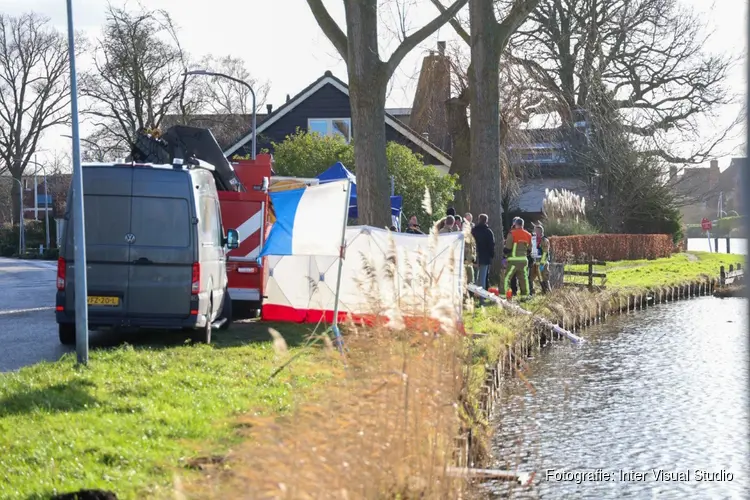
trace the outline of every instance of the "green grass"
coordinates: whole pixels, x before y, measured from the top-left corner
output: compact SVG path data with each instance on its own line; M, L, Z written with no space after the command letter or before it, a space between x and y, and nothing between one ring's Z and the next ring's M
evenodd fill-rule
M721 254L705 252L685 252L662 259L608 262L606 266L594 266L594 272L607 272L606 284L607 288L649 288L653 287L675 285L695 280L703 276L718 277L720 266L724 265L727 270L730 264L735 265L740 264L745 265L745 256L730 254ZM587 271L588 265L573 265L566 266L565 270ZM566 282L586 282L587 278L583 277L566 277ZM600 280L594 279L595 286L600 284Z
M182 336L160 337L161 344L121 345L117 348L92 349L88 367L77 368L73 353L54 363L40 363L0 377L0 498L46 498L56 493L92 488L112 490L121 498L163 496L169 490L174 470L179 467L184 475L185 460L203 454L220 453L238 439L235 415L248 412L281 414L291 409L294 398L308 393L332 376L335 368L315 354L304 352L293 365L269 381L269 376L286 358L275 353L266 325L240 324L225 332L218 332L211 346L185 344ZM277 326L289 345L289 355L299 352L308 330L296 325Z

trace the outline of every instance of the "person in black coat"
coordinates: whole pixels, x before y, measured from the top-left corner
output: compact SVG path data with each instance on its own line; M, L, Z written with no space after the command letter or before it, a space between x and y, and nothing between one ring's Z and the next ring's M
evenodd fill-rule
M488 216L485 214L480 214L474 227L471 232L476 244L476 255L478 270L476 281L476 285L486 290L488 287L488 277L490 264L495 255L495 238L494 234L488 225Z

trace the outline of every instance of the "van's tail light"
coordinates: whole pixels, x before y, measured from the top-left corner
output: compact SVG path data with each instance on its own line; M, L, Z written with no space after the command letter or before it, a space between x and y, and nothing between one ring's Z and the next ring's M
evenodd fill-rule
M192 277L191 294L195 295L200 292L200 264L196 262L197 263L193 263L192 270Z
M58 258L57 271L57 290L64 291L65 287L66 279L66 263L64 258Z

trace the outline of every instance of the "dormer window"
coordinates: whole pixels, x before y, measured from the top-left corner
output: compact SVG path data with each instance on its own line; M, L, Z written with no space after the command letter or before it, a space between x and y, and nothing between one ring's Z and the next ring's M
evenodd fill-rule
M351 140L351 118L335 118L331 119L327 118L315 118L308 120L308 132L320 134L322 136L333 136L338 135L344 138L348 144Z

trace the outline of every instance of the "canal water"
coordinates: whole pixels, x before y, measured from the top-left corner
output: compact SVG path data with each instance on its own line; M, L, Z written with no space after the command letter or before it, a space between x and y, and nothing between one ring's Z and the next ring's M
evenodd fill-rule
M727 238L719 238L718 240L711 238L709 247L709 240L706 238L689 238L687 241L687 250L692 251L709 251L714 252L747 255L747 239L743 238L730 238L729 243L729 252L727 252ZM718 247L716 246L718 242Z
M495 415L496 434L493 442L494 467L536 473L529 488L495 481L484 485L490 498L574 498L578 499L641 498L750 498L750 425L748 393L750 386L746 300L741 298L721 299L709 297L663 305L617 317L582 333L588 342L579 346L558 341L529 362L526 375L530 386L517 382L505 390Z

